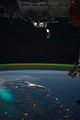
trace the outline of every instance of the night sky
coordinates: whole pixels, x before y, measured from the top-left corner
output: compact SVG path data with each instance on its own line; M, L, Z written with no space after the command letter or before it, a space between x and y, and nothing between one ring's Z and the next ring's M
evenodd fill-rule
M20 19L15 19L13 23L14 24L10 24L9 20L7 19L0 18L0 63L62 63L73 64L76 59L78 59L79 50L80 46L80 27L75 27L69 24L67 20L64 20L64 21L57 24L49 24L48 28L51 30L52 37L49 39L46 38L46 35L45 30L41 29L34 29L30 22L26 22Z

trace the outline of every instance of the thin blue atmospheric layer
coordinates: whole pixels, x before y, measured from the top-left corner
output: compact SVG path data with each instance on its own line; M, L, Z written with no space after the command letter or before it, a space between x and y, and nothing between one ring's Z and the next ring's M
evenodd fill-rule
M6 88L2 88L1 90L0 88L0 98L5 101L13 101L13 96L11 92Z

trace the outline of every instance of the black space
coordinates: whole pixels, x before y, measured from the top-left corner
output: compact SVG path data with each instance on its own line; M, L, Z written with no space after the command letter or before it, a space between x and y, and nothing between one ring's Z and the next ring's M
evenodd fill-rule
M20 19L14 19L16 20L12 23L14 24L10 24L9 20L7 19L0 18L0 63L37 63L35 62L40 63L74 63L75 60L78 59L78 55L80 46L80 27L75 27L69 24L67 20L63 20L65 21L58 23L60 24L50 24L48 27L50 28L52 35L53 36L49 39L46 39L46 34L44 30L42 29L34 29L30 22L26 22Z

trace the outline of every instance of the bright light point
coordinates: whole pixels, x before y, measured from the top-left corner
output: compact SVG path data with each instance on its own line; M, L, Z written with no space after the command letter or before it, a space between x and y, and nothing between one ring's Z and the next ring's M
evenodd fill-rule
M56 100L57 103L59 101L57 97Z
M41 21L39 24L40 27L43 27L44 25L43 21L42 23Z
M15 87L18 88L18 86Z
M37 26L37 22L34 22L34 26Z
M33 104L34 107L36 107L36 104Z
M24 116L27 116L28 114L29 113L24 113Z
M7 115L7 112L4 113Z
M51 31L48 29L46 29L46 32L49 33Z
M69 109L66 109L66 111L69 111Z

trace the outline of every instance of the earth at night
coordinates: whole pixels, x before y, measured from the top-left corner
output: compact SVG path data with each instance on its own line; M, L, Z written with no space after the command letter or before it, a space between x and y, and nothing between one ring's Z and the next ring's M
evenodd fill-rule
M78 101L80 98L80 79L77 75L75 78L70 78L68 75L68 71L50 70L10 70L6 71L0 71L0 119L3 120L79 120L80 118L80 107L77 103L77 99Z

